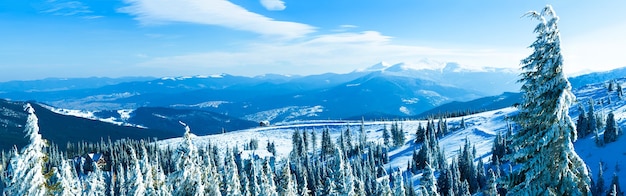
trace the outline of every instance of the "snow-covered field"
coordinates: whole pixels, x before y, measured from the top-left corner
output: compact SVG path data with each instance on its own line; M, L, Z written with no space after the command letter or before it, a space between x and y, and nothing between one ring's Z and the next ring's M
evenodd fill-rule
M277 149L277 159L283 159L287 157L292 148L291 139L294 130L313 132L317 133L317 148L320 144L321 133L324 128L329 128L332 137L336 139L344 131L349 128L352 132L353 142L357 139L361 122L317 121L304 121L293 124L284 124L237 131L214 135L195 137L194 142L198 145L204 145L211 144L230 147L239 146L239 148L252 139L257 139L259 143L259 153L264 153L267 142L274 142ZM509 107L503 109L475 114L463 117L466 123L466 129L460 129L461 117L447 119L449 129L454 131L440 139L439 143L449 161L459 153L460 148L468 138L477 149L476 162L480 157L485 163L489 161L494 138L498 132L504 134L507 129L508 117L513 115L517 112L516 108ZM587 165L591 169L593 180L597 177L599 162L604 162L604 176L606 185L610 184L614 172L621 178L621 187L626 187L626 171L616 170L616 163L622 168L626 168L626 137L622 136L615 142L602 147L596 146L593 134L575 143L575 147L580 157L584 159ZM595 84L574 91L581 103L587 108L586 100L590 97L597 101L604 98L605 104L595 104L596 112L606 115L610 111L614 112L619 126L623 128L626 124L624 120L626 116L626 101L617 99L616 94L611 94L611 104L606 103L607 92L605 84ZM420 146L414 144L415 133L419 125L425 126L427 122L422 120L410 120L406 121L398 121L405 133L407 143L401 147L393 149L389 152L390 160L386 168L398 168L402 170L406 169L407 163L411 158L413 149ZM382 143L382 128L390 128L393 121L367 121L363 123L369 141ZM177 146L181 139L175 138L157 142L162 146L169 145L173 147ZM577 105L572 105L570 114L575 122L578 113ZM623 85L626 80L617 81Z

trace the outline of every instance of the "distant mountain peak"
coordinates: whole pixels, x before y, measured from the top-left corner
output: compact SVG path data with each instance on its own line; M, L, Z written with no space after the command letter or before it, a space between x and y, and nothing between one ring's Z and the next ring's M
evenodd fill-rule
M230 75L224 73L220 73L222 74L203 75L189 76L170 77L163 77L159 79L164 80L169 80L178 81L190 79L197 79L216 78L223 78Z
M361 70L357 70L357 72L368 72L379 71L383 71L390 67L391 65L391 64L384 61L382 61L369 67Z
M446 63L442 62L429 59L423 59L417 62L400 62L395 64L391 64L387 62L382 61L367 68L363 69L356 70L356 72L400 72L409 71L432 70L436 70L441 69Z

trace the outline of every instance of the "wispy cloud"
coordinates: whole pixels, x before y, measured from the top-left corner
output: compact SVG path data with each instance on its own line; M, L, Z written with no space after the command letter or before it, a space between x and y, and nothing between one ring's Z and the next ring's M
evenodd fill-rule
M446 62L458 62L468 67L477 66L516 67L519 63L519 59L524 57L526 51L507 51L464 49L447 49L397 44L392 43L393 38L374 31L366 31L362 32L350 32L320 35L303 40L279 43L259 43L251 44L245 49L233 52L209 52L175 56L153 58L143 63L143 66L169 69L204 70L211 70L218 72L237 70L234 74L255 75L269 72L291 74L306 74L327 72L331 70L337 72L348 72L368 66L380 61L397 62L405 62L411 64L419 64L425 59L431 59Z
M86 19L95 19L100 18L103 16L94 15L90 7L79 1L55 0L48 0L47 5L41 13L46 13L54 15L63 16L80 16Z
M306 24L284 21L278 21L256 13L251 12L226 0L212 0L208 1L200 0L181 0L177 1L167 0L125 0L128 6L119 9L118 11L132 15L144 25L161 24L171 22L182 22L211 25L216 25L239 30L254 32L262 35L275 36L283 38L296 38L304 36L315 31L315 27Z
M287 7L283 4L286 4L281 0L260 0L261 5L265 7L267 10L276 11L284 10Z

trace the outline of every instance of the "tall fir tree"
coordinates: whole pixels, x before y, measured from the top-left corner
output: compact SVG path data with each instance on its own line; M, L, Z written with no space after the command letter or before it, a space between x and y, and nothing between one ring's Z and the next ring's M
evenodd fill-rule
M387 130L386 124L383 130L382 137L383 139L383 143L385 146L389 146L390 144L390 140L391 136L388 129Z
M572 143L576 138L576 133L574 125L568 114L569 107L574 99L569 82L562 71L562 57L560 51L560 34L557 27L558 17L549 4L540 13L534 11L526 14L532 18L540 21L535 30L538 39L530 46L534 51L530 56L522 60L522 78L518 81L522 83L523 100L521 105L520 112L516 118L517 123L521 128L515 136L513 144L516 153L511 156L511 160L518 164L509 183L509 194L518 195L590 195L590 181L585 164L575 151Z
M610 112L607 117L605 127L604 135L604 140L605 144L608 143L616 141L618 136L618 129L613 112Z
M432 167L427 163L423 171L421 180L421 184L424 189L425 190L427 195L432 196L439 196L439 194L437 190L437 181L434 175L434 171Z
M578 109L579 115L576 124L576 131L577 129L578 138L582 138L586 136L591 132L586 129L589 127L588 122L589 122L585 113L584 109L582 105L579 105Z
M172 192L173 195L204 195L205 185L201 177L205 171L201 167L199 162L200 158L198 149L194 144L192 140L194 136L190 131L189 125L183 124L185 127L185 132L182 140L172 157L174 161L176 171L172 173L168 176L168 180L173 189Z
M597 131L597 123L595 111L594 106L594 100L591 98L589 98L589 105L587 113L587 126L585 135L586 134L587 134Z
M47 144L39 133L38 117L36 116L35 111L30 104L26 104L23 109L28 113L27 120L24 131L31 142L18 153L16 148L13 151L13 155L11 159L7 170L9 178L4 191L4 194L9 195L45 195L47 191L47 177L44 176L44 166L48 157L43 149L47 146Z
M366 148L367 140L367 133L365 131L364 118L361 119L361 124L359 130L359 145L361 150L364 150L365 146Z
M598 176L592 191L593 195L603 195L605 191L605 184L603 170L603 165L601 161L599 164L599 167Z

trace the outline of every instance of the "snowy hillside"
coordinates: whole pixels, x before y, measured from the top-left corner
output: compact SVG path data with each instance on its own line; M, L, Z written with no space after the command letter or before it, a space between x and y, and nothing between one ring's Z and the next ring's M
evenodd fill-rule
M507 118L516 114L517 108L509 107L503 109L485 112L467 116L446 119L448 123L448 128L453 132L439 139L439 144L446 153L446 157L449 162L460 153L459 151L467 139L477 148L476 160L481 159L486 163L490 162L492 146L497 133L505 134L508 127L507 123L511 123ZM279 160L287 158L292 148L292 134L294 130L305 131L309 132L314 131L319 136L324 128L330 129L331 136L335 139L348 128L356 135L361 125L361 121L347 121L325 122L305 121L298 124L279 125L270 127L261 127L222 134L198 137L193 140L198 145L213 144L219 146L240 147L253 139L258 139L260 146L259 153L266 153L264 147L268 142L274 142L277 148L277 156ZM621 179L626 179L626 171L616 171L614 165L618 164L623 168L626 163L626 139L623 135L615 142L602 147L596 146L593 135L580 139L575 144L576 151L584 160L592 172L592 179L596 180L599 162L604 162L604 176L606 184L610 184L614 171ZM614 112L619 127L626 127L626 100L619 100L615 91L611 93L611 104L607 104L607 87L606 83L587 85L588 86L573 91L577 96L578 100L586 100L590 97L597 101L603 99L604 104L596 102L595 108L598 113L604 113L604 117L610 111ZM390 161L385 168L406 170L408 161L412 159L413 148L420 148L419 144L413 143L417 127L426 125L427 121L423 120L398 121L404 131L407 141L403 146L392 149L389 153ZM369 142L382 143L382 130L391 126L395 122L387 121L372 121L363 123ZM182 138L175 138L157 142L162 146L176 147ZM573 105L570 114L575 122L578 114L577 105ZM465 120L466 128L460 128L461 120ZM622 86L626 84L626 79L617 80ZM621 180L621 186L626 188L626 180Z

